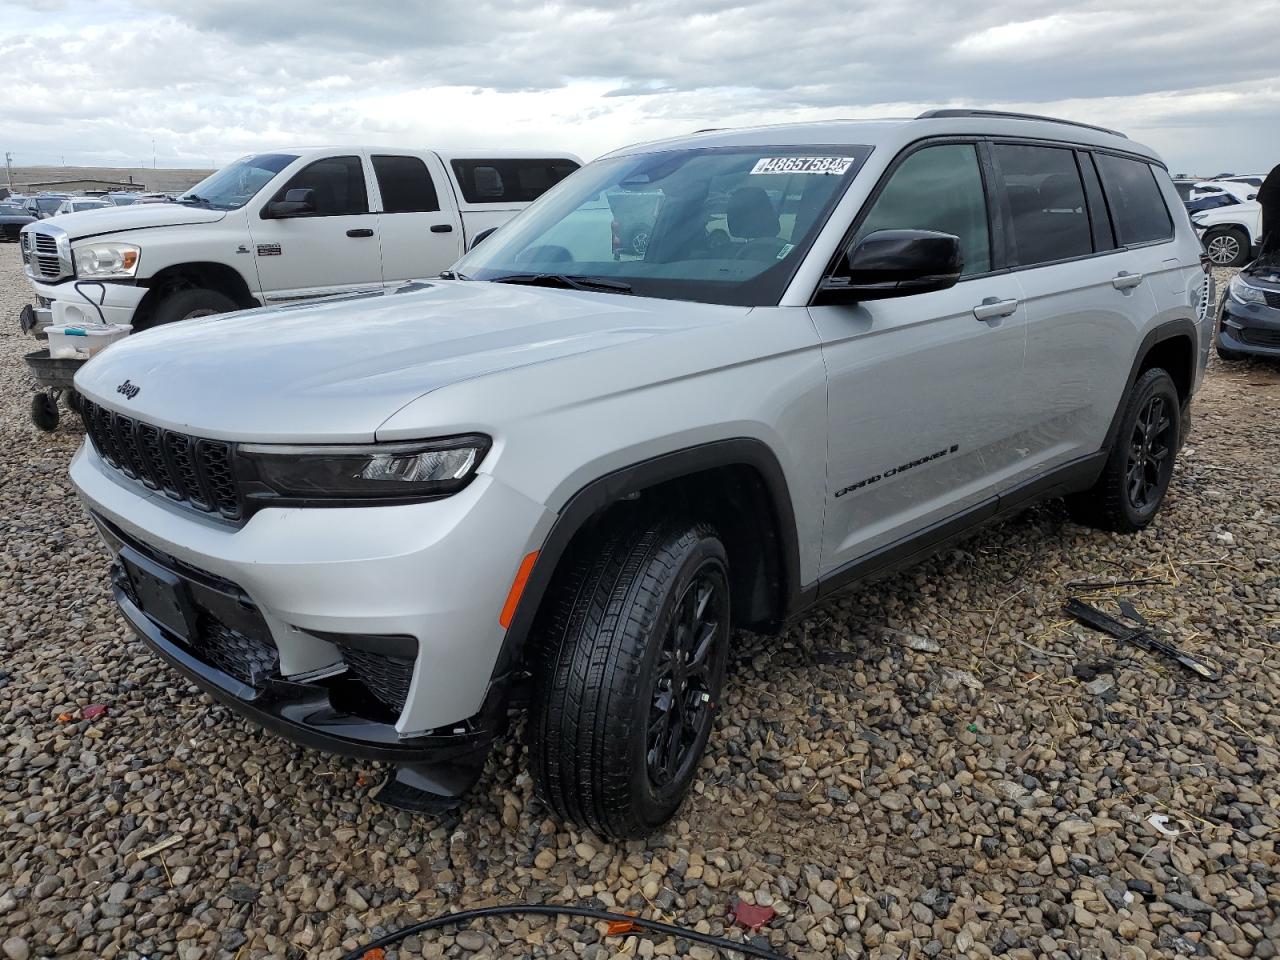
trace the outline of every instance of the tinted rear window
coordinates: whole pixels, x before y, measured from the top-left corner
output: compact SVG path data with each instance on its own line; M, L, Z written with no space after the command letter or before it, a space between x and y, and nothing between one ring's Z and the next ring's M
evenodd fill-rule
M1011 265L1023 266L1084 256L1093 253L1093 242L1083 186L1073 153L1070 149L996 143L993 148L1012 223Z
M468 159L452 161L452 166L465 200L469 203L518 203L531 202L577 169L579 164L568 159Z
M436 189L426 165L420 158L402 155L374 155L372 160L381 193L384 213L434 212L440 209Z
M1166 207L1152 168L1148 163L1118 156L1100 153L1095 156L1119 242L1123 245L1137 244L1169 239L1173 234L1173 222Z

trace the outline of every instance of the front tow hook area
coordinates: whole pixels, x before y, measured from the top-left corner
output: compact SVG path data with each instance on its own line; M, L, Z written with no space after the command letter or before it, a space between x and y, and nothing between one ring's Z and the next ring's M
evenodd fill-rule
M460 806L466 793L474 786L482 774L489 750L487 743L483 748L445 762L399 764L383 783L370 792L370 798L385 806L416 814L441 815L449 812Z

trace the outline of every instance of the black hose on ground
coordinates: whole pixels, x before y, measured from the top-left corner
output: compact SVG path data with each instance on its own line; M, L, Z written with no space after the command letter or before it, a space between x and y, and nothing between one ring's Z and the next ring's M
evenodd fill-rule
M446 914L409 925L377 939L344 955L340 960L362 960L369 951L397 943L412 935L469 922L474 919L514 915L569 916L620 924L628 924L632 927L698 942L725 951L730 951L764 960L789 960L785 957L767 948L695 931L663 922L585 907L538 904L511 904L460 911Z

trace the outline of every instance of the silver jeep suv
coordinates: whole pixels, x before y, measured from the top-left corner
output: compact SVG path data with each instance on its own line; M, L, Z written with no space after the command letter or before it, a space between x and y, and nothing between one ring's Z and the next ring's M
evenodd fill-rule
M70 467L75 484L116 557L112 575L121 611L147 644L211 695L271 730L313 747L395 765L378 799L413 810L447 809L474 782L515 698L530 703L529 754L541 796L558 814L612 837L641 835L669 819L687 794L715 722L734 626L769 632L842 586L916 559L983 522L1047 497L1065 496L1076 519L1122 533L1146 527L1163 501L1211 340L1205 308L1215 300L1196 238L1165 167L1154 153L1115 132L1046 118L940 109L910 120L820 123L713 132L620 150L574 173L439 278L378 294L194 320L129 338L86 365L76 379L89 439Z

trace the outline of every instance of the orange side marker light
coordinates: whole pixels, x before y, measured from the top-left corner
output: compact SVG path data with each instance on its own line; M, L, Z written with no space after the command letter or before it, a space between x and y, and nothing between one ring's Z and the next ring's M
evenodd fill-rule
M520 599L540 552L534 551L524 557L517 572L505 602L499 618L500 625L505 629L509 628Z

